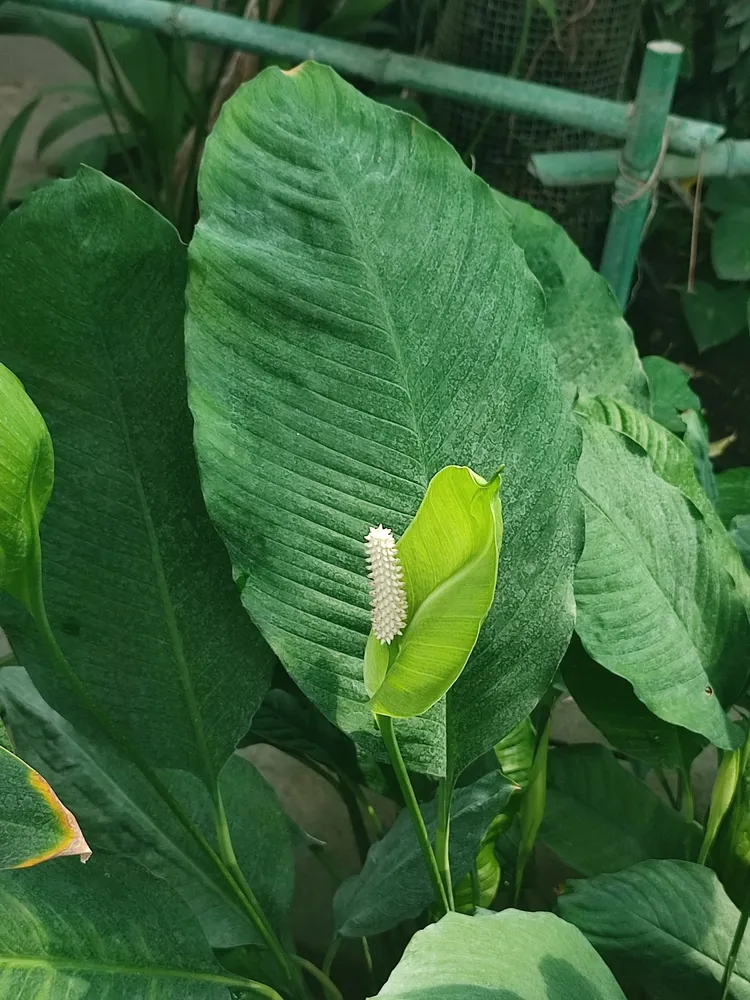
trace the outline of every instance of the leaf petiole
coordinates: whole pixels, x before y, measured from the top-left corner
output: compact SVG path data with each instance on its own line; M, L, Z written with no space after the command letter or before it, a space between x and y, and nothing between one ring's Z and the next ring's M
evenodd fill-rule
M443 882L427 829L396 738L393 719L389 716L375 714L375 718L396 776L401 791L409 811L423 857L433 889L441 917L452 909Z

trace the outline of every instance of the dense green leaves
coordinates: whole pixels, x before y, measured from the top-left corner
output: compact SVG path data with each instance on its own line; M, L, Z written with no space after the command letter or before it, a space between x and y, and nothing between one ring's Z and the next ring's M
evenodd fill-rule
M15 375L0 364L0 496L0 588L28 604L38 588L40 567L39 524L51 494L54 474L52 443L43 418Z
M524 203L495 191L497 199L511 215L513 238L524 251L527 263L544 290L547 301L545 316L546 329L555 350L562 380L571 387L585 393L610 395L648 410L648 385L635 346L632 333L622 315L622 311L607 281L594 270L562 227L545 214Z
M407 604L405 631L387 646L371 632L365 650L365 679L374 712L403 719L422 714L440 700L457 679L468 660L494 596L502 535L499 472L489 483L465 467L450 466L435 474L414 519L398 543L398 554L402 568Z
M362 540L370 525L382 523L400 535L414 516L431 476L448 464L467 465L486 478L505 463L506 543L501 554L498 593L471 659L447 697L425 716L398 727L409 767L438 774L450 764L459 771L525 716L547 686L568 641L572 622L571 573L581 537L572 479L579 444L555 376L552 352L542 335L543 304L540 289L511 238L506 215L485 184L468 170L449 146L423 124L364 97L325 68L309 63L287 74L269 68L228 102L206 146L199 187L203 213L191 246L186 362L206 504L230 550L246 608L297 683L330 719L371 747L377 744L362 677L362 658L370 626Z
M697 827L686 823L677 812L671 809L641 781L620 765L610 751L601 746L581 744L555 749L549 754L547 804L540 837L564 862L583 874L591 875L618 870L650 858L679 858L695 856L700 838Z
M61 855L86 853L86 846L75 818L62 804L44 779L24 762L4 747L0 747L0 868L24 868Z
M3 915L3 946L0 958L0 996L8 1000L37 1000L41 997L85 997L96 1000L117 996L134 1000L229 1000L229 989L243 989L253 984L222 972L189 912L165 884L130 861L94 858L84 867L75 859L58 860L28 871L0 873L0 910Z
M625 1000L611 973L577 930L551 914L508 911L472 918L453 913L415 935L396 969L378 995L396 1000Z
M366 936L387 930L405 919L418 916L429 904L433 897L433 892L410 816L404 809L383 839L371 848L361 873L346 880L338 890L334 903L337 932L346 936ZM453 878L457 880L467 873L474 862L482 840L493 819L506 806L515 787L496 772L487 775L472 785L459 789L452 798L451 817L450 865ZM437 803L433 801L421 807L427 828L433 840L437 823Z
M135 765L124 758L101 731L94 730L91 737L83 736L48 706L35 691L22 667L8 667L0 671L0 700L13 731L18 751L49 780L80 822L92 850L113 852L130 856L175 888L191 907L213 947L227 948L257 941L257 933L242 906L184 824L180 822ZM221 772L221 790L239 863L262 906L276 925L281 925L290 907L294 877L294 852L301 835L284 814L272 789L249 763L234 755ZM210 799L200 780L185 772L175 770L166 776L171 790L185 805L189 818L214 845L215 833Z
M49 619L90 703L126 743L154 766L187 769L210 783L247 727L270 677L270 654L241 608L226 555L204 511L193 455L183 367L182 334L185 252L174 230L163 218L122 187L87 169L71 182L60 182L33 195L0 229L0 267L4 275L0 308L0 356L20 375L51 429L56 451L56 488L43 523L44 589ZM18 655L51 705L72 716L80 709L50 668L27 616L6 612L4 623Z
M743 691L748 668L745 652L750 635L748 621L748 580L738 556L694 475L692 456L678 439L640 412L609 400L580 405L585 447L577 475L586 513L586 546L576 569L577 631L590 655L600 664L630 681L639 699L660 718L701 734L723 748L735 746L742 736L723 710Z
M724 892L714 873L701 866L681 861L647 861L619 873L571 883L569 892L560 897L559 906L562 916L579 927L610 965L629 982L638 984L659 1000L720 1000L719 985L739 914ZM746 939L740 949L728 996L732 1000L746 1000L750 995L750 941Z
M750 514L750 468L742 467L727 470L717 474L715 480L718 496L717 510L725 526L729 526L733 518Z

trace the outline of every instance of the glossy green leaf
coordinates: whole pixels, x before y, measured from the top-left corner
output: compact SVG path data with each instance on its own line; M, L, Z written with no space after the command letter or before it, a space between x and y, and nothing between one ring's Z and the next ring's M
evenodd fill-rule
M726 751L722 754L713 787L705 827L704 837L697 861L700 865L706 863L720 828L736 794L744 764L744 748L732 751Z
M0 670L0 700L13 731L18 751L52 784L79 821L92 850L127 855L170 884L192 909L212 947L225 948L258 942L257 932L240 904L195 841L134 764L124 758L101 731L92 730L92 736L83 736L43 701L20 666ZM302 837L282 811L275 793L248 762L234 755L221 772L220 786L240 866L262 905L277 927L283 927L291 902L294 877L294 852ZM211 843L216 841L210 798L199 780L186 772L174 771L168 775L170 789Z
M105 114L105 110L100 100L78 104L66 109L53 117L46 125L39 137L37 144L37 155L39 156L51 145L68 133L81 125Z
M586 546L576 569L577 631L588 653L605 668L629 680L637 696L656 716L706 737L723 749L736 746L742 735L724 711L744 689L748 666L745 652L750 636L747 612L749 579L714 510L695 478L691 454L679 440L646 415L616 402L604 399L579 404L585 444L578 475L587 521Z
M433 900L433 891L408 810L403 810L385 836L370 849L361 873L346 880L337 891L334 902L334 913L337 932L348 937L366 936L384 931L409 918L418 916ZM451 811L450 866L453 877L458 880L468 872L475 859L482 839L492 820L506 806L515 787L496 773L490 773L472 785L457 790L453 797ZM435 800L421 807L429 835L434 839L437 821L437 806Z
M566 685L581 711L612 745L632 757L654 767L666 769L678 769L692 761L705 745L705 741L690 731L662 720L648 709L635 695L632 685L626 680L602 667L586 654L578 640L574 639L561 667Z
M422 714L442 698L459 677L475 645L481 627L493 601L502 536L499 472L489 483L465 467L450 466L435 474L416 515L397 545L408 603L405 631L389 645L380 642L372 631L366 644L364 673L373 712L403 719Z
M94 711L117 734L122 750L155 766L189 770L210 785L247 727L268 683L272 656L242 610L227 556L204 510L193 452L183 364L182 325L186 253L171 225L122 186L86 169L72 182L60 182L35 194L0 228L0 354L23 380L55 436L55 489L42 526L44 595L51 624ZM7 607L3 621L14 648L47 701L74 721L81 706L50 659L27 615Z
M547 808L539 837L567 864L584 875L620 870L647 858L682 858L696 855L700 840L698 827L687 823L642 782L620 764L609 750L599 745L580 744L557 748L550 753L548 768Z
M50 11L36 9L24 3L6 2L0 6L0 34L39 36L48 40L62 49L94 77L98 74L97 56L89 26L86 21L74 16Z
M399 964L377 996L400 1000L624 1000L624 996L606 965L575 928L549 913L527 913L510 909L502 912L473 917L450 913L439 922L420 931L412 938Z
M468 873L456 882L453 887L455 909L459 912L473 914L477 907L489 908L498 892L502 874L501 864L495 849L496 841L512 820L507 814L501 813L493 820L481 842L476 858Z
M43 777L7 749L0 747L0 869L29 867L56 857L73 854L88 854L88 849L74 816L62 804Z
M720 472L715 477L718 498L717 510L723 522L728 528L733 518L750 514L750 468L744 467L739 467Z
M649 382L653 417L656 421L675 433L682 433L686 428L680 416L681 412L692 409L699 412L702 402L689 386L690 374L679 366L657 355L645 357L642 363Z
M526 867L532 855L546 810L547 774L551 720L549 713L545 725L535 746L533 763L519 808L519 844L514 877L514 899L517 903L520 896Z
M750 208L741 208L723 214L715 223L711 236L711 254L714 270L719 278L726 281L745 281L750 279L750 240L748 240L748 227L750 227Z
M7 126L0 137L0 218L2 218L2 210L7 198L9 180L18 149L28 124L39 103L39 98L37 97L23 107Z
M463 768L526 716L547 686L568 641L573 611L569 579L580 542L580 523L571 480L578 444L554 370L552 351L541 335L543 298L510 235L507 218L487 186L463 165L453 149L423 124L366 98L325 68L309 63L287 74L271 67L231 98L207 143L200 179L202 215L190 248L186 360L206 504L231 553L245 606L295 681L330 719L372 751L379 746L361 670L370 619L362 541L370 525L385 524L400 536L413 518L431 477L447 464L466 465L487 478L505 463L506 538L499 566L501 585L469 663L445 699L426 715L396 727L409 768L435 774Z
M511 216L513 237L524 252L529 267L542 285L547 301L545 316L546 330L555 350L562 380L573 391L578 390L588 394L607 394L648 410L648 386L629 327L623 318L622 311L607 281L595 271L562 227L544 213L523 202L495 191L497 199Z
M750 885L750 741L746 741L740 752L736 762L737 774L733 774L733 768L729 767L727 777L729 781L734 781L735 786L729 811L719 832L711 865L717 870L729 896L739 907L744 905Z
M0 506L0 589L27 603L38 585L40 568L39 525L52 491L54 472L53 448L47 428L41 415L16 376L0 363Z
M719 1000L722 974L739 915L713 872L703 866L674 860L651 860L618 873L570 883L568 892L561 896L558 903L561 915L580 929L612 968L627 981L639 985L658 1000ZM732 1000L747 1000L750 996L750 939L746 938L741 947L727 996Z
M697 281L693 292L682 291L681 300L684 314L697 348L700 354L731 339L743 330L747 331L748 290L743 287L732 287L721 290L704 281Z
M229 1000L229 990L249 989L253 983L221 971L194 920L176 895L162 882L131 861L93 858L85 867L74 859L59 860L29 871L0 873L0 928L4 945L0 957L0 996L5 1000L38 1000L42 997L84 997L96 1000L117 996L131 1000Z

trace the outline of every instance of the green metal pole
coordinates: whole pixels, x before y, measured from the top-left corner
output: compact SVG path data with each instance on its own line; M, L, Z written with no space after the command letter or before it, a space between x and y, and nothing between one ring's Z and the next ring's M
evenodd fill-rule
M531 157L529 171L546 186L572 187L610 184L617 178L620 153L616 150L590 150L586 151L557 152L536 154ZM732 177L750 174L750 140L724 140L707 148L700 158L690 158L669 154L665 156L660 172L661 180L680 180L696 177L699 173L705 177Z
M640 76L634 105L613 195L613 207L599 271L607 278L623 310L627 304L645 224L652 205L664 148L663 144L683 49L681 45L667 41L655 41L648 44Z
M541 85L396 53L244 19L192 5L156 0L22 0L25 6L48 9L155 31L165 34L298 62L310 59L329 64L338 71L397 88L405 87L516 114L558 123L617 138L625 138L628 130L629 105ZM670 119L670 146L677 151L693 156L722 137L724 126L675 116Z

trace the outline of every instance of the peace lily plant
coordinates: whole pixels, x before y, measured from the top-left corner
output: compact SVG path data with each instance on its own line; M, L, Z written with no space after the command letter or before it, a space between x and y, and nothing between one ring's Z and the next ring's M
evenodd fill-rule
M0 1000L84 997L214 1000L224 997L550 1000L747 997L750 780L746 734L750 582L729 526L750 512L741 474L724 484L684 444L675 373L663 359L647 359L650 384L611 292L548 217L487 187L434 131L409 116L369 100L321 65L306 64L290 74L271 67L229 100L207 144L200 175L201 218L188 248L165 219L122 186L89 169L35 193L0 226L0 619L14 654L0 672L3 731L0 753ZM307 851L329 865L329 850L289 819L244 748L271 743L326 779L345 803L362 868L337 886L328 951L295 938L290 918L297 856ZM567 692L604 737L602 743L566 745L551 731L553 706ZM691 763L711 744L721 759L706 815L693 796ZM535 862L540 841L576 876L553 893ZM388 830L372 805L371 790L403 807Z

